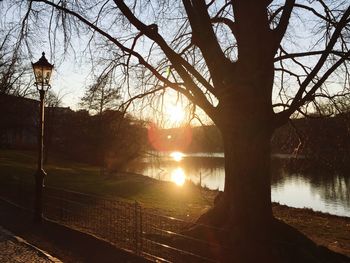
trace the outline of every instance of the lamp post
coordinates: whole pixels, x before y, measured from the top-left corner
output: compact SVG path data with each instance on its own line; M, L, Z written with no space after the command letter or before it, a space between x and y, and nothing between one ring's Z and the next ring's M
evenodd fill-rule
M40 96L40 120L38 138L38 145L39 143L38 152L38 158L37 171L35 175L35 190L34 213L34 222L38 223L42 223L43 213L43 196L44 178L46 174L43 168L43 159L44 137L44 105L45 95L47 91L50 87L49 83L53 67L53 65L49 63L45 57L44 51L41 58L36 62L32 64L33 69L35 77L35 83L36 87L39 92Z

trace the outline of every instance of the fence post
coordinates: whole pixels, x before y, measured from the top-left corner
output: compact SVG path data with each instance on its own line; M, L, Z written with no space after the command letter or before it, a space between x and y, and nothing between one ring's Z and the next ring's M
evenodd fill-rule
M138 249L137 232L137 220L138 222L137 217L137 203L135 200L134 205L134 248L135 254L138 254Z
M140 205L139 205L136 200L134 203L134 244L135 254L140 255L141 244L140 243L141 240L140 237L142 235L141 216L141 212Z
M139 218L139 253L141 254L143 250L143 235L142 218L142 208L140 204L138 204Z
M23 177L19 176L18 183L18 191L17 200L17 204L22 206L24 205L23 198L23 193L22 178Z
M61 193L58 195L59 199L59 211L60 209L59 219L62 223L63 222L65 221L64 214L64 203L63 194Z

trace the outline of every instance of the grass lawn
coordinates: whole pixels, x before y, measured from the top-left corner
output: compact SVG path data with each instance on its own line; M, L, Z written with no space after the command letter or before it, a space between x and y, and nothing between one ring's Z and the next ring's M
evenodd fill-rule
M217 192L202 189L190 183L186 183L181 187L169 182L158 181L147 177L133 174L122 173L107 177L99 175L99 167L73 162L52 156L45 168L47 175L45 183L48 186L88 193L110 198L119 198L138 201L143 207L155 209L160 213L176 217L193 219L210 207ZM333 250L350 256L350 218L341 217L320 213L307 209L292 208L275 204L273 210L275 216L296 228L308 236L316 242ZM28 183L34 183L34 174L36 170L36 153L28 151L0 150L0 184L6 180L21 180Z
M92 194L110 198L119 198L138 201L145 207L162 210L166 214L183 218L188 216L192 217L201 213L203 209L209 208L216 194L214 191L207 191L196 186L191 183L186 183L182 186L178 186L170 182L164 182L156 180L143 176L127 173L123 173L107 176L101 176L98 167L66 160L52 156L44 167L47 174L45 181L46 186L59 188ZM37 165L37 156L35 152L29 151L0 150L0 184L2 180L20 180L26 183L34 183L34 176Z

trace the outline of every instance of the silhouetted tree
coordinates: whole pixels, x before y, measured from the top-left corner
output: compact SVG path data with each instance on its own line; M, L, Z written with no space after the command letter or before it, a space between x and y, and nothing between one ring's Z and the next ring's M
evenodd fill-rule
M104 167L107 172L123 171L129 163L141 155L146 146L146 132L142 123L125 114L124 112L113 110L106 110L102 115L103 128L102 132L103 138L103 157Z
M99 139L98 148L99 149L95 149L99 152L99 158L98 158L101 169L101 174L102 176L106 167L106 162L108 147L111 143L110 140L111 138L107 136L107 134L111 128L106 121L105 111L118 108L120 101L119 88L114 86L113 77L110 72L105 72L95 79L97 81L86 90L84 95L81 99L80 105L96 115L98 119L98 125L97 123L98 130L97 134ZM118 116L114 116L117 117L116 121L120 121L123 119Z
M13 35L12 28L7 28L5 27L0 29L0 94L7 94L24 97L32 95L35 89L32 85L31 77L32 71L31 67L25 63L23 63L23 54L15 44L16 37Z
M112 75L107 73L102 73L98 78L97 76L95 83L90 86L85 92L84 96L81 99L80 105L85 109L89 110L94 114L101 115L105 111L111 109L117 109L120 105L120 88L115 86Z
M274 130L287 122L296 111L304 113L324 98L343 91L345 85L331 89L328 82L336 79L348 85L347 65L349 58L349 25L350 9L348 1L307 1L237 0L207 1L203 0L159 1L116 0L112 1L62 1L34 0L28 2L29 10L26 27L32 28L38 25L35 19L44 19L45 13L55 21L56 28L64 31L67 42L77 31L90 34L98 44L93 50L98 50L105 44L104 57L121 68L126 79L131 81L125 81L133 98L140 98L151 94L160 93L170 88L181 94L205 111L221 132L225 150L225 191L213 208L202 216L199 221L229 228L232 232L232 239L247 245L247 252L257 239L266 243L271 236L271 229L275 228L271 207L270 174L270 140ZM263 261L259 256L271 252L261 249L247 253L246 257ZM279 257L273 253L269 257ZM94 41L89 41L90 48ZM168 68L169 74L164 74Z

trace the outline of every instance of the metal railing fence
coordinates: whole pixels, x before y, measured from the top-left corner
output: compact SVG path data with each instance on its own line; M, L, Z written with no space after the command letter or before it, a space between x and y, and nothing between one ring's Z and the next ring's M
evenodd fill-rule
M229 251L219 244L213 241L213 234L209 233L220 233L221 229L216 229L210 226L200 225L211 237L202 240L186 234L186 230L194 223L175 218L156 214L152 211L142 207L139 203L120 200L103 198L96 196L82 193L49 187L45 187L44 196L44 216L49 219L86 233L92 234L111 243L120 248L158 262L218 262L223 255ZM0 197L10 200L20 206L31 209L34 201L34 185L25 184L14 181L11 181L0 185Z

